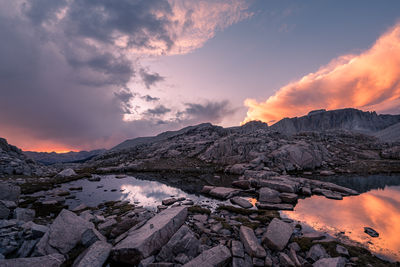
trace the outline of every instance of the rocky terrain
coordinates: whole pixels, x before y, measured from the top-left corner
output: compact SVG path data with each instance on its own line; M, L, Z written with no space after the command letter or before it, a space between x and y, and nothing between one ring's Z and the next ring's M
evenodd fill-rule
M128 140L112 149L81 164L76 164L60 172L29 159L17 148L8 144L4 139L0 140L0 214L0 266L167 266L380 266L399 266L376 257L360 245L339 237L313 231L292 220L280 217L280 210L293 210L299 198L320 195L330 199L338 200L360 193L353 190L330 182L318 180L321 176L334 178L338 174L400 173L400 143L384 141L371 135L395 127L399 116L381 115L346 109L337 112L315 111L305 117L290 119L271 127L261 122L251 122L239 127L224 128L206 123L150 137ZM138 203L110 201L89 207L82 203L74 208L66 204L69 199L75 199L82 187L60 188L65 182L87 178L89 183L99 183L107 173L114 173L116 179L129 173L136 175L151 173L182 185L191 181L197 185L190 188L205 196L225 202L214 208L186 199L173 196L162 201L155 210L146 209ZM230 177L229 183L222 185L215 182L226 176ZM372 235L377 234L371 229L367 230Z
M49 165L59 163L76 163L83 162L101 154L107 150L103 149L98 149L96 150L88 151L84 151L74 152L72 151L64 153L48 152L41 152L25 151L23 152L27 157L45 165Z
M319 194L329 198L338 199L358 193L352 190L330 183L298 177L282 176L266 179L262 177L263 171L254 172L254 177L233 181L230 187L204 186L201 193L220 199L229 199L231 204L221 205L214 210L201 206L189 199L171 197L162 201L155 211L145 209L138 204L118 201L104 202L93 208L82 204L69 210L64 202L82 188L70 188L66 190L55 187L44 192L32 190L25 184L32 183L31 178L10 179L0 184L0 257L0 266L133 266L266 266L396 266L396 263L390 263L373 256L370 252L356 244L339 238L307 229L293 220L280 218L278 210L293 208L299 197L307 197L313 194ZM56 177L77 175L71 170L65 170ZM94 183L101 181L101 176L92 175L88 179ZM257 200L256 207L249 201L249 197ZM35 183L46 183L46 179L40 178Z
M33 160L24 155L20 149L12 145L9 145L4 138L0 138L0 177L13 175L36 176L46 175L49 170L44 166L38 164Z

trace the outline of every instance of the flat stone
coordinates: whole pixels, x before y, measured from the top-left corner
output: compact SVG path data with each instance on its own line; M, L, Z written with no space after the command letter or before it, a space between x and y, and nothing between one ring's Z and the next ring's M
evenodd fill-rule
M100 232L100 233L105 234L109 232L117 223L117 221L113 218L105 221L105 222L98 225L97 228Z
M178 201L176 198L170 198L162 200L162 204L166 206L168 206L173 204Z
M163 211L158 214L145 223L141 228L129 232L128 236L120 242L116 244L111 253L114 261L129 264L137 265L141 260L150 256L163 247L181 226L184 222L187 216L187 207L174 207Z
M211 196L222 199L228 199L234 196L239 193L239 190L234 188L220 187L216 187L212 189L211 190L209 193Z
M311 261L314 262L318 261L320 259L324 258L328 258L329 256L325 249L319 244L315 244L317 245L313 245L307 253L306 258Z
M197 267L202 266L204 267L209 266L224 266L224 265L229 263L231 259L231 253L229 249L225 246L224 245L220 245L205 251L195 258L189 262L182 266L185 267Z
M262 238L262 242L267 245L270 249L281 251L285 248L293 232L292 226L291 225L280 220L276 218L274 218L270 223L267 228L267 230L264 234Z
M250 181L248 180L238 180L233 182L232 181L232 186L237 187L243 189L250 189L251 185Z
M230 202L233 204L239 205L240 207L248 209L248 208L252 208L253 206L249 201L243 198L239 197L234 197L230 199Z
M266 252L264 248L259 243L254 233L254 231L250 228L242 225L240 228L240 238L244 246L245 250L249 255L253 257L262 258L266 257Z
M88 248L81 254L76 259L73 264L73 267L88 267L86 266L95 267L102 267L108 258L109 255L112 247L112 245L104 241L97 241Z
M298 195L293 193L281 193L279 196L282 201L282 202L287 203L296 203L298 198Z
M35 210L23 208L16 208L14 211L14 218L18 220L26 222L31 221L35 218Z
M59 254L51 254L46 256L38 257L22 258L8 259L4 259L0 260L0 266L3 267L28 267L26 266L33 267L60 267L65 260L65 258L63 255Z
M244 249L243 245L240 241L234 240L232 240L231 250L232 252L232 256L235 257L243 258L244 256Z
M313 267L343 267L346 265L346 261L345 258L341 257L338 257L334 258L324 258L319 260L313 264Z
M35 255L46 255L51 254L56 252L66 254L78 244L81 240L82 235L86 230L94 227L92 223L86 221L78 216L74 213L65 209L63 209L59 214L51 225L46 233L40 240L36 246L35 251Z
M164 262L173 262L174 258L183 253L189 259L184 262L185 263L194 258L200 251L200 242L195 236L193 232L184 224L171 238L166 245L163 246L160 252L156 257L157 261Z
M214 188L216 187L212 186L203 186L202 191L201 189L201 193L205 194L209 194L210 191Z
M289 180L285 181L267 180L260 180L260 185L263 187L267 187L276 190L280 192L295 193L296 191L295 185L290 181Z
M19 198L20 196L21 190L19 186L15 186L11 184L4 183L0 183L0 200L7 200L12 201L18 203Z
M256 203L256 205L258 209L273 210L292 210L294 209L293 205L289 204L285 204L279 203L280 204L266 203Z
M262 187L259 191L259 200L260 202L275 203L281 203L281 199L279 197L279 192L273 189L266 187Z
M318 188L314 189L313 188L313 193L325 196L326 198L338 200L342 200L343 198L343 196L339 193L333 192L330 190Z

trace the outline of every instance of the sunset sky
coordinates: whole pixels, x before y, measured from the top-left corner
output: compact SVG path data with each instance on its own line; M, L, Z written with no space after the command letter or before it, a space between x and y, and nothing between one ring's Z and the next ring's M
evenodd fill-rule
M354 107L364 110L375 110L381 113L400 113L400 1L394 0L381 1L311 0L305 1L265 0L211 0L207 1L187 0L96 0L0 0L0 136L24 150L47 151L87 150L112 147L125 139L156 134L204 122L225 126L231 126L255 119L272 123L285 117L300 116L313 109Z

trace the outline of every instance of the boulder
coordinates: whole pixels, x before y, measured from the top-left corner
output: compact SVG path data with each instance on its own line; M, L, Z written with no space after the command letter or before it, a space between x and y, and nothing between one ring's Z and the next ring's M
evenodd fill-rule
M230 199L230 202L233 204L239 205L240 207L248 209L253 207L253 205L247 200L241 197L234 197Z
M232 240L231 250L232 252L232 256L235 257L243 258L244 256L244 249L243 245L240 241L234 240Z
M35 210L23 208L16 208L14 211L14 218L21 221L27 222L32 221L35 217Z
M46 233L41 239L36 246L34 254L37 255L46 255L54 253L61 253L65 255L79 243L81 242L82 235L85 231L94 227L92 223L86 221L70 211L63 209L50 226L49 229Z
M88 267L86 266L95 267L102 267L106 261L110 253L112 246L112 245L104 241L97 241L88 248L81 254L80 254L74 262L72 266L75 267Z
M65 260L65 258L63 255L59 254L51 254L49 255L38 257L23 258L7 259L0 259L0 266L3 267L28 267L26 266L33 267L60 267Z
M221 245L214 247L205 251L195 258L189 262L182 266L185 267L195 267L204 266L202 267L211 266L222 267L229 263L231 259L231 253L229 249L225 246L224 245Z
M346 259L342 257L336 257L334 258L324 258L319 260L313 264L313 267L344 267L346 264Z
M250 228L242 225L240 228L240 239L242 242L244 246L245 250L249 255L253 257L262 258L266 257L266 252L264 248L259 243L255 235L253 230Z
M209 194L217 198L224 199L228 199L238 194L239 192L239 190L234 188L220 187L214 187L214 188L210 190Z
M75 176L77 175L73 169L69 168L67 168L60 172L56 175L56 178L63 178L68 177Z
M320 244L316 244L311 247L306 256L307 259L313 261L311 262L315 262L319 260L320 259L324 258L328 258L329 256L324 248Z
M157 261L162 262L173 262L174 258L183 253L185 255L189 258L189 260L193 259L200 251L200 242L195 236L191 230L184 224L172 237L165 246L163 246L160 252L156 257Z
M113 261L117 262L136 265L143 259L152 255L162 248L176 232L184 222L187 216L187 207L175 207L173 208L167 209L161 212L149 220L141 228L129 232L126 238L116 244L111 253Z
M0 202L0 219L7 219L9 217L10 213L10 209L2 202Z
M17 203L18 202L21 191L20 187L5 183L0 183L0 200L6 200L13 201Z
M292 226L291 225L280 220L281 219L274 218L270 223L268 226L267 230L262 237L262 242L267 245L270 249L281 251L285 248L293 232Z
M284 179L280 180L259 180L260 186L265 187L279 191L279 192L294 193L297 191L297 185L298 184L294 183L288 179Z
M281 203L281 199L279 197L279 192L275 190L271 189L267 187L261 187L259 191L259 200L260 202L275 203Z
M298 195L293 193L281 193L280 196L279 196L282 201L282 202L287 203L296 203L298 198Z

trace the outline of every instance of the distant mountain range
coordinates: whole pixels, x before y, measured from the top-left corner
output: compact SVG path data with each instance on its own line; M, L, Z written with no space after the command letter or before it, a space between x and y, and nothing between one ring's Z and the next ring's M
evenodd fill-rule
M387 142L393 142L400 141L400 115L378 114L375 112L366 112L352 108L340 109L327 111L324 109L311 111L306 115L301 117L285 118L270 126L265 123L258 121L252 121L240 127L222 128L221 126L221 131L253 131L261 128L282 133L288 135L292 135L301 132L308 132L312 131L319 132L331 130L343 130L375 136L381 140ZM144 145L165 140L173 137L187 133L194 129L207 128L213 126L209 123L203 123L199 125L186 127L177 131L168 131L152 137L140 137L126 140L111 149L111 151L135 147L135 146Z
M105 152L107 149L99 149L97 150L88 151L72 152L63 153L49 152L42 152L24 151L23 153L29 158L46 165L49 165L57 163L79 163L84 162L88 160Z

